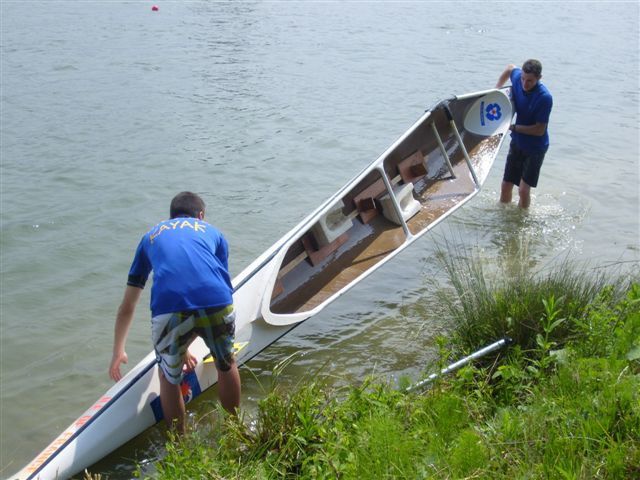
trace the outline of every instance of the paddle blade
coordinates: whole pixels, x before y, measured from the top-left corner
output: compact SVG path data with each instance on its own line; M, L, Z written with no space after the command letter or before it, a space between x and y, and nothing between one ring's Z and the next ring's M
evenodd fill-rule
M479 98L475 101L467 112L464 119L464 127L466 131L477 135L490 136L507 131L512 119L513 113L512 105L510 99L503 91L495 90Z

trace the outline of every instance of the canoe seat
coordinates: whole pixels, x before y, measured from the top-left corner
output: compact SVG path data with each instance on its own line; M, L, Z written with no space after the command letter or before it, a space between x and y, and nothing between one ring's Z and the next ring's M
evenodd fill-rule
M405 184L411 183L415 183L423 178L427 173L426 162L426 158L420 150L418 150L398 164L398 171L402 179Z
M344 233L330 243L322 246L316 245L314 243L314 237L310 234L304 235L301 240L305 250L305 252L312 266L316 266L345 243L348 241L348 234Z
M361 220L364 224L368 223L379 214L376 206L375 199L386 190L383 179L379 179L354 197L353 201L358 212Z
M316 224L312 227L312 231L315 237L319 247L321 247L332 243L339 237L347 232L353 225L352 219L348 216L344 215L342 202L340 201L331 207L327 213L320 218Z
M393 187L393 191L402 212L402 220L407 221L421 210L421 204L413 196L413 183L409 182L404 184L399 184ZM382 211L385 218L398 225L402 225L402 221L398 216L393 204L393 202L388 194L383 196L380 200L382 207Z

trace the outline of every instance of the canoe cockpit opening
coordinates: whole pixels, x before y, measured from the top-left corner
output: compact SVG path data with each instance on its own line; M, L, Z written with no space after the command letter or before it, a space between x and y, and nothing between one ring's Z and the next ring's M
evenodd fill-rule
M427 230L452 210L477 192L480 183L476 168L483 169L488 154L494 156L506 128L484 125L485 130L467 131L464 121L476 114L478 99L471 98L444 102L433 109L342 195L330 204L310 227L290 243L279 267L270 303L270 310L277 315L309 311L352 284L357 278L388 257L406 243ZM481 176L486 176L486 170L480 170Z
M373 169L342 197L336 200L302 236L289 247L278 273L271 299L271 310L275 313L293 313L312 308L345 286L405 243L409 235L422 228L423 222L410 232L406 226L425 206L420 195L435 182L449 176L448 171L442 170L442 161L430 161L421 148L415 148L405 154L398 150L393 152L384 159L380 169Z

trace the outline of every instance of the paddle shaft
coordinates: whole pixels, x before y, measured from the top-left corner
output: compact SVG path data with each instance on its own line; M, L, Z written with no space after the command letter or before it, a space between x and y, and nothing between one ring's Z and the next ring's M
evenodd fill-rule
M509 337L505 337L473 353L472 354L457 361L443 369L438 373L433 373L426 378L412 386L409 387L404 391L409 392L424 387L440 376L450 373L469 363L490 353L501 349L512 344L513 340Z

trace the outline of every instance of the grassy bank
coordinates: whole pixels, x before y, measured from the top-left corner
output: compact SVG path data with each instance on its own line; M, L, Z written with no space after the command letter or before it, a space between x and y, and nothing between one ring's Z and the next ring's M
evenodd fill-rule
M442 301L455 326L451 336L441 340L441 358L430 372L506 334L517 343L504 352L463 368L455 374L437 380L427 391L407 393L395 386L368 379L360 385L337 389L324 386L321 379L309 378L294 391L281 391L277 385L261 402L254 418L218 416L213 429L199 429L180 440L169 443L167 456L157 464L157 479L243 479L308 478L381 479L388 478L595 479L640 478L640 284L631 280L579 273L565 266L547 274L489 282L478 262L446 261L453 289L442 294Z

